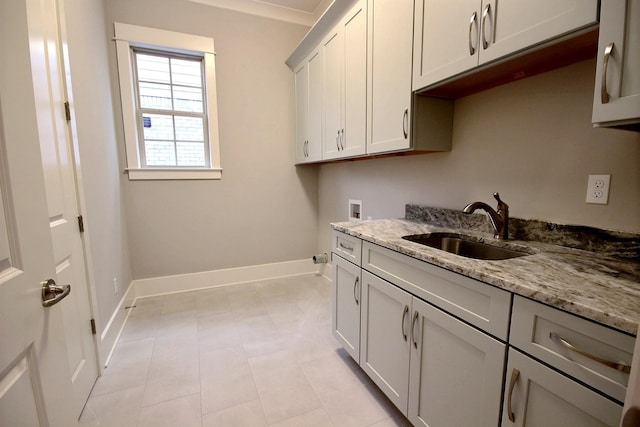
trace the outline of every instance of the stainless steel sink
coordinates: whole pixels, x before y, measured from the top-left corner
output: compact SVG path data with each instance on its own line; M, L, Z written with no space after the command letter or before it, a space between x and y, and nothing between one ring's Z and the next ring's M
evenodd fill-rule
M491 245L467 239L460 235L451 233L433 233L429 234L423 234L403 236L404 239L462 256L470 258L485 260L502 260L529 255L529 253Z

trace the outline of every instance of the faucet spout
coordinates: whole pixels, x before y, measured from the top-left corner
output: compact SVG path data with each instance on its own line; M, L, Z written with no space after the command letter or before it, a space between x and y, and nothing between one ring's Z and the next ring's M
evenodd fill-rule
M483 202L474 202L470 203L463 208L463 212L467 214L472 214L476 209L481 209L485 211L494 230L494 238L504 240L508 239L508 220L509 216L508 211L508 205L501 200L499 195L496 191L493 195L498 202L497 210L495 210L490 206Z

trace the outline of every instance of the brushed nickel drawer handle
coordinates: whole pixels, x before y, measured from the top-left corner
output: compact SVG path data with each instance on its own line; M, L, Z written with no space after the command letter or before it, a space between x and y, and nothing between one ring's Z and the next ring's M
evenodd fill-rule
M569 350L579 354L587 358L611 368L624 373L629 374L632 367L622 362L615 362L605 359L596 356L576 347L569 342L565 339L556 333L550 331L549 338L560 345Z
M512 408L512 396L515 385L518 379L520 374L519 370L514 368L510 379L508 395L507 400L507 407L508 417L511 422L515 422L515 415Z
M614 43L612 42L606 46L604 51L603 66L601 88L601 103L604 104L609 103L610 100L607 88L607 76L608 64L609 60L613 53Z
M409 308L406 304L403 311L401 327L403 337L405 342L409 341L408 340L408 337L406 332L405 329L405 321L406 317L409 312Z
M346 245L340 241L339 246L342 248L348 251L353 252L354 250L354 248Z

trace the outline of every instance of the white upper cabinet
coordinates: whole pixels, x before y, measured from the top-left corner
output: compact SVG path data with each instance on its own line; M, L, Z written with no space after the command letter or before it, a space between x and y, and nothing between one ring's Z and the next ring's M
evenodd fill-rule
M476 67L540 45L597 23L598 11L598 0L513 0L501 2L494 0L468 0L451 2L447 0L417 0L415 11L415 26L417 35L414 48L414 69L413 80L414 90L423 88Z
M597 66L592 120L596 126L618 126L636 130L640 130L640 0L618 0L614 1L602 1L601 6L601 18L598 48Z
M411 149L411 87L413 30L412 26L413 10L413 0L369 0L369 78L369 103L368 120L370 129L367 140L367 153L377 153Z
M323 160L357 156L365 153L366 127L366 36L366 1L359 1L356 5L328 35L323 41L322 46L324 57L324 76L323 97L324 101L323 122Z
M295 159L297 164L317 161L321 159L321 142L322 131L321 127L322 97L322 53L321 49L315 49L294 71L296 107L296 126Z

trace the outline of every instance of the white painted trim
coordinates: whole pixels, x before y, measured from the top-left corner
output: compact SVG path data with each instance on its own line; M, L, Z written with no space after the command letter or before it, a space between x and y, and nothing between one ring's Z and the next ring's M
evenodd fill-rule
M233 268L152 278L134 280L132 283L135 288L136 297L140 298L209 288L219 286L270 279L307 274L318 274L318 269L311 259L303 259L291 261Z
M308 12L301 10L289 8L256 0L190 0L190 1L207 5L240 12L253 15L265 17L282 21L308 26L312 26L317 18L317 10L313 12Z
M101 332L99 342L100 359L104 364L104 368L108 365L124 328L128 319L128 311L123 308L133 305L136 299L134 281L132 281L112 314L109 320Z
M215 54L213 38L170 31L160 29L127 24L115 22L114 27L115 40L126 42L134 46L178 50L185 53L193 53L197 54L208 53Z
M173 180L177 179L184 180L189 180L222 179L222 169L191 169L187 168L181 169L157 169L153 168L139 169L135 169L127 168L126 171L128 174L130 180Z
M130 180L178 180L201 179L222 179L219 140L217 94L215 70L215 47L213 38L115 22L114 27L114 39L116 46L116 52L124 135L128 174ZM209 167L196 169L182 168L142 168L141 161L138 123L136 116L135 86L131 50L132 46L155 48L163 51L195 54L203 57L208 127Z

